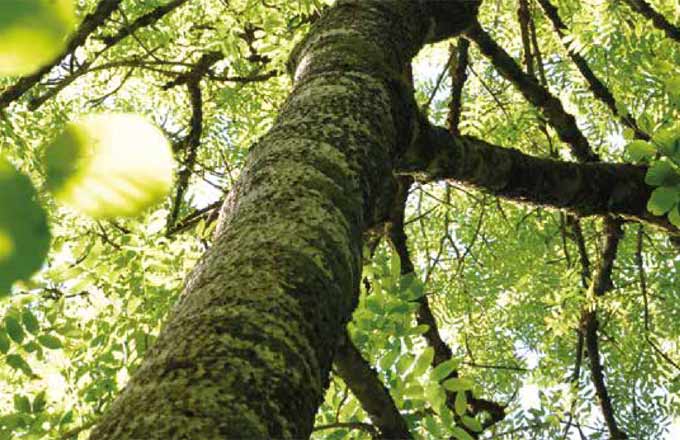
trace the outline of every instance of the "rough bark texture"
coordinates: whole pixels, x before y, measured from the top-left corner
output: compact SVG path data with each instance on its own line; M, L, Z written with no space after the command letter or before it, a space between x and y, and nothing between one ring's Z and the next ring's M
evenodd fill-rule
M646 167L628 164L600 163L577 163L534 157L516 150L500 147L469 136L451 135L445 128L431 127L422 129L426 133L403 157L398 169L401 173L414 175L420 181L431 181L448 178L487 190L498 196L518 201L568 210L580 216L599 215L613 215L654 224L675 235L680 233L664 216L655 216L647 211L646 204L653 189L644 182Z
M296 83L273 128L252 148L239 181L223 206L214 244L190 276L181 299L139 370L93 431L91 439L213 439L308 438L326 386L336 344L355 306L360 277L361 232L391 203L383 198L396 154L411 141L416 127L411 93L398 74L425 41L434 41L461 30L455 23L468 23L478 7L476 2L446 2L446 9L437 1L340 1L321 18L290 59ZM449 21L441 25L429 14L434 10Z

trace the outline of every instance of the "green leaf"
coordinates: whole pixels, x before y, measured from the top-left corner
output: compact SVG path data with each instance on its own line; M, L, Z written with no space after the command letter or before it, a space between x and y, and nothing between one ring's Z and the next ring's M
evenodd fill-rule
M4 354L6 354L9 350L10 345L10 341L5 331L4 330L0 330L0 351Z
M50 241L50 236L45 212L38 202L38 196L29 178L19 172L4 159L0 157L0 215L0 296L8 293L11 286L16 280L28 278L41 267L47 255Z
M19 394L15 394L13 397L14 407L17 412L30 413L31 409L30 400L26 396Z
M411 399L415 399L422 398L424 394L425 391L421 384L415 383L411 383L413 384L408 385L404 391L403 394L407 397Z
M24 308L22 315L22 321L27 331L35 335L39 329L39 323L36 317L30 309Z
M399 280L401 275L401 264L399 256L394 253L393 253L390 258L390 274L391 278L395 280Z
M431 380L438 382L447 377L453 371L457 368L458 364L457 360L450 359L441 363L434 368L431 374Z
M49 349L58 349L62 348L62 343L60 339L54 336L50 335L42 335L37 338L41 345Z
M11 316L7 316L5 319L5 328L9 337L17 343L20 344L23 342L25 334L23 329L20 324L18 320Z
M675 75L669 78L664 81L665 87L668 93L672 96L676 97L680 96L680 76Z
M410 329L409 328L408 334L415 335L420 335L425 333L429 330L430 326L426 324L422 324L417 326Z
M464 378L452 378L443 382L442 386L449 391L456 392L470 390L473 388L474 384L470 379Z
M2 7L0 11L0 75L26 75L32 73L52 60L63 51L66 41L66 37L72 30L75 23L74 6L72 0L58 0L54 1L34 0L3 0Z
M663 159L653 163L648 169L645 177L645 181L648 185L657 186L672 186L680 183L680 176L672 165L668 160Z
M32 370L28 364L23 358L23 357L17 354L6 355L6 361L8 365L15 369L20 370L25 374L30 377L35 376Z
M464 430L462 428L453 426L451 429L451 433L456 439L461 440L474 440L474 438Z
M655 215L662 215L668 212L680 199L680 191L675 187L670 187L662 186L654 190L647 204L648 211Z
M95 218L110 218L118 216L134 217L163 199L171 189L175 165L170 145L161 131L141 117L125 114L95 114L72 123L47 147L45 156L47 185L59 201Z
M556 414L551 414L546 417L546 422L555 428L559 428L560 426L560 419Z
M633 161L642 161L650 159L654 157L657 151L655 147L650 143L646 141L640 140L634 140L627 145L626 149L629 156Z
M434 382L430 382L427 386L425 390L425 396L427 400L433 408L438 408L446 403L446 394L444 390L438 383Z
M409 304L401 302L397 303L394 303L388 306L387 309L387 313L389 314L404 315L410 313L410 309Z
M425 372L431 364L434 357L434 349L431 347L427 347L423 352L418 358L413 369L412 374L416 377L420 376L425 373Z
M465 415L464 414L461 418L462 423L469 429L472 431L477 432L481 432L482 430L482 426L481 424L476 418Z
M410 274L403 275L400 280L400 297L410 301L416 300L424 295L425 289L423 283L417 276L415 273L408 273Z
M366 299L366 306L368 310L377 315L383 315L384 313L381 299L375 294L371 294Z
M661 153L672 159L679 160L680 158L680 126L675 126L657 131L651 140Z
M680 228L680 204L676 204L675 207L670 210L668 214L668 220L674 225L679 228Z
M407 353L399 359L396 365L396 369L399 374L404 374L409 368L412 364L415 358L413 355Z
M400 354L400 347L395 347L389 351L380 359L379 364L382 370L386 370L390 368L394 363Z
M457 392L456 395L454 403L454 408L456 413L460 416L464 415L466 413L467 409L467 397L465 392Z
M35 341L31 341L25 344L24 344L22 348L27 352L30 353L34 352L37 350L41 349L40 345L38 345Z
M43 411L45 409L46 405L46 394L44 390L43 390L35 397L33 402L32 409L34 413L38 413Z

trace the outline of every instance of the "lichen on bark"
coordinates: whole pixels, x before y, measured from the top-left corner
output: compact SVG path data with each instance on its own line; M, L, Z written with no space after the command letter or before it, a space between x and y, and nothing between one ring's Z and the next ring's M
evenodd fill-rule
M430 1L395 0L390 2L340 0L319 21L291 58L290 67L295 76L295 85L271 130L253 146L241 175L222 210L214 243L188 279L182 296L138 371L95 428L92 439L162 439L305 438L311 432L314 416L327 384L335 347L356 304L360 275L361 233L380 215L375 208L390 205L383 200L397 152L412 139L413 99L398 74L425 41L445 37L461 27L457 24L438 25L428 13L436 5ZM450 10L462 24L477 8L469 2L452 2Z

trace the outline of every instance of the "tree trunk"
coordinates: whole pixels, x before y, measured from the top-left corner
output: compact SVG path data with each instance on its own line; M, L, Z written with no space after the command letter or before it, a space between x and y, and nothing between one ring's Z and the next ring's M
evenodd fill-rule
M397 156L416 135L415 108L410 88L400 75L405 65L424 43L457 34L475 16L478 3L468 1L405 0L381 1L365 0L339 1L315 26L290 59L296 83L273 128L253 146L239 180L224 205L214 244L187 280L183 295L138 371L95 428L91 439L210 439L307 438L312 430L314 417L325 390L337 342L356 304L361 270L361 232L382 217L389 204L393 165Z

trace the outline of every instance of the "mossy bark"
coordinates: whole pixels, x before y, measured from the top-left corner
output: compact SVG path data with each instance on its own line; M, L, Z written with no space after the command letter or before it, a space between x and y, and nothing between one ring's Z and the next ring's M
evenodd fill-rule
M410 175L422 182L451 179L486 190L497 196L520 202L567 210L579 216L602 216L611 215L629 220L646 222L657 226L674 236L680 235L680 229L670 223L665 216L655 216L646 209L647 202L654 188L644 182L647 167L639 165L596 162L586 163L567 162L531 156L514 149L500 147L470 136L452 135L448 130L423 122L419 139L403 154L394 171L400 174Z
M424 42L455 34L476 12L476 2L450 2L443 12L439 1L353 1L341 0L318 22L290 59L296 84L272 129L252 147L243 173L223 208L214 244L188 279L182 297L138 371L95 428L91 439L209 439L308 438L317 409L323 398L337 342L355 306L360 281L362 232L383 215L395 156L412 141L416 127L412 93L399 74ZM437 21L434 12L447 21Z

